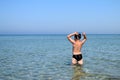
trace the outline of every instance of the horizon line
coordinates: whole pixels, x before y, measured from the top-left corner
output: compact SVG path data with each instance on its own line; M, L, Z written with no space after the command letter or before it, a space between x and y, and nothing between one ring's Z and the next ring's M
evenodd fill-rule
M1 34L0 32L0 36L4 35L2 36L7 35L67 35L67 33L23 33L25 34L21 33L13 33L7 34L9 33L5 34ZM87 33L89 34L85 33L88 35L120 35L120 33ZM68 32L68 34L69 34L69 33Z

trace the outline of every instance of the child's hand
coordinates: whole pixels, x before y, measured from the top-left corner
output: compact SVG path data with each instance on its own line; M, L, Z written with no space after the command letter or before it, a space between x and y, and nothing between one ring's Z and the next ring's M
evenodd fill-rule
M75 36L76 35L80 34L78 32L74 32Z
M85 31L84 33L83 31L82 35L86 35Z

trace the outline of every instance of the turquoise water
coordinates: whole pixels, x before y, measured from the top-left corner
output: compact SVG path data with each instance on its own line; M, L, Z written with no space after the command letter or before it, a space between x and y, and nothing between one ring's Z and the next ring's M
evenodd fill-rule
M83 56L84 60L84 64L82 67L75 65L77 66L72 66L71 63L72 51L72 47L68 40L67 41L66 35L1 35L0 38L0 80L120 80L120 35L87 35L88 39L82 49Z

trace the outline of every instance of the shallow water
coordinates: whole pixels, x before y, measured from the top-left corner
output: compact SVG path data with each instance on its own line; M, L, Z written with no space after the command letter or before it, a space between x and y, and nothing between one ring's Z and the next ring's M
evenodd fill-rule
M71 44L67 41L66 35L16 35L11 35L5 36L7 35L1 35L0 38L0 80L120 80L120 35L87 35L88 39L82 49L83 56L84 60L84 64L82 67L78 66L72 66L71 63L72 52L72 48Z

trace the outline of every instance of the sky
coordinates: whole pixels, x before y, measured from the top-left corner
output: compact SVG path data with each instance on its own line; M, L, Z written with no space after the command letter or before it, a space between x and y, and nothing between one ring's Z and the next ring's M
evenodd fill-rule
M85 32L89 34L120 34L120 0L0 0L0 34L66 34L71 33L76 31L79 32Z

